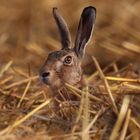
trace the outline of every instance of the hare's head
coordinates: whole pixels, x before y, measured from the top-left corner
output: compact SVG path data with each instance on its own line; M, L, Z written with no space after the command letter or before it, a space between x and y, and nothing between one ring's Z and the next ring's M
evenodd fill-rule
M74 85L81 81L82 76L81 63L83 56L84 56L85 48L92 34L93 29L96 16L96 10L95 8L90 6L85 8L82 13L79 24L75 43L74 47L72 47L71 39L70 35L69 30L66 23L55 7L53 10L53 14L59 30L61 37L62 48L58 51L55 51L49 54L47 59L42 67L40 71L40 76L43 82L48 85L52 88L59 88L65 84L63 83L68 83L72 85Z

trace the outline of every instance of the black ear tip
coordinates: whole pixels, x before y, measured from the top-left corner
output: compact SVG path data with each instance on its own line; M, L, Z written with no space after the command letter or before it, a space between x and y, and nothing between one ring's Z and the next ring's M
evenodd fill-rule
M96 8L92 6L87 6L89 7L85 7L83 11L86 11L84 12L88 11L92 11L96 13Z
M53 8L53 13L59 9L56 7Z

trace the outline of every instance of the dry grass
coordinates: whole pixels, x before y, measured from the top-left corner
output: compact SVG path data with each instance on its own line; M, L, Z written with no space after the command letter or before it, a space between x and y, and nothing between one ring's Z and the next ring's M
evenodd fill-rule
M61 139L69 140L73 139L91 140L89 139L100 140L98 139L107 140L140 140L140 24L140 2L137 0L120 0L114 1L109 0L105 1L101 0L87 0L84 2L79 0L63 1L33 0L7 0L9 1L1 0L0 5L0 90L0 140L26 140L30 139L39 140L57 140ZM70 91L80 99L80 101L70 102L66 100L60 102L62 106L59 110L55 111L51 104L55 98L50 97L50 92L48 87L41 84L38 75L39 69L47 55L50 51L59 49L60 43L56 27L52 15L52 7L58 7L60 11L67 21L72 35L72 39L74 40L76 29L78 25L79 18L82 8L88 5L94 5L97 9L97 17L94 36L87 48L83 66L86 81L88 86L80 90L68 84L66 84Z

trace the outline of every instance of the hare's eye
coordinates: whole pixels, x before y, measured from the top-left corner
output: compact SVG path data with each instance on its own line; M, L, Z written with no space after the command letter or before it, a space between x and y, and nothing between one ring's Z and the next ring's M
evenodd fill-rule
M68 64L67 65L71 64L72 60L72 57L71 56L67 56L64 60L64 64Z

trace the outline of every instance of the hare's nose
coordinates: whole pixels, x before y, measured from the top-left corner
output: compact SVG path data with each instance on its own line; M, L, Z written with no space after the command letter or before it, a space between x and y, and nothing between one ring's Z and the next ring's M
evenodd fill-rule
M47 78L50 74L50 72L45 72L44 73L43 72L41 76L43 77L41 78Z
M49 80L50 72L44 72L41 74L41 78L44 83L48 85L49 84Z

